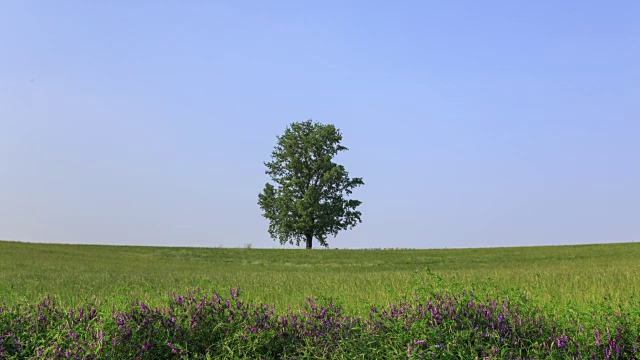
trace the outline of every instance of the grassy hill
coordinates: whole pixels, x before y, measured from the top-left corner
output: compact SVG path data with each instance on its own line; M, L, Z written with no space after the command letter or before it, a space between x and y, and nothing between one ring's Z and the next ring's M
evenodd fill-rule
M493 295L525 293L552 307L572 306L578 308L584 305L595 306L626 307L636 303L640 290L640 243L595 245L431 250L321 250L192 248L41 244L0 241L0 303L8 304L37 301L47 294L55 294L63 304L84 303L95 295L106 303L115 305L132 297L153 299L167 292L182 292L199 287L206 291L219 291L224 294L232 287L241 286L243 298L249 301L274 304L281 309L291 306L301 306L308 296L334 298L349 312L362 312L371 304L383 304L413 295L414 290L425 289L443 291L478 291Z

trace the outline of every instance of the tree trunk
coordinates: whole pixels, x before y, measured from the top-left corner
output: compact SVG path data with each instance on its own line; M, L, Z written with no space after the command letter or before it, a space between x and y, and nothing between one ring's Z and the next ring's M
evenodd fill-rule
M306 234L306 249L312 249L312 246L313 234Z

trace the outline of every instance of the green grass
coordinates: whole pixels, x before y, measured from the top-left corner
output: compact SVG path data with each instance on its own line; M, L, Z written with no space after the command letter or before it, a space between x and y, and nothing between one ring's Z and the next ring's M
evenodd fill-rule
M542 247L426 250L322 250L187 248L37 244L0 241L0 303L13 304L38 301L48 294L56 295L61 303L70 305L85 303L95 295L106 303L115 306L134 297L155 299L167 292L185 292L200 286L203 290L225 292L232 287L241 286L244 300L275 304L277 309L286 310L287 306L302 306L308 296L335 298L349 313L365 312L371 304L384 304L410 295L422 286L439 291L479 290L492 295L524 293L551 309L569 308L578 309L627 309L637 305L640 292L640 243Z

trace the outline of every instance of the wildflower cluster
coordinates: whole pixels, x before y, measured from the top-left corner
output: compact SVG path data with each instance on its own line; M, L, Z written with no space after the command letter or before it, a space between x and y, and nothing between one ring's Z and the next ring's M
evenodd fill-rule
M96 301L83 307L67 308L57 305L54 298L48 297L38 304L13 307L0 306L0 359L44 358L49 359L63 359L254 358L277 359L314 358L401 358L422 359L443 358L532 359L537 358L636 359L640 338L638 325L625 322L624 314L616 314L589 328L563 325L526 301L514 303L492 299L477 300L473 294L437 294L428 299L415 298L380 307L372 306L366 315L361 317L347 316L332 300L320 301L309 297L304 308L278 314L271 305L242 303L239 289L231 289L228 297L206 294L198 289L185 295L167 294L166 306L153 308L141 301L134 301L118 311L109 311Z

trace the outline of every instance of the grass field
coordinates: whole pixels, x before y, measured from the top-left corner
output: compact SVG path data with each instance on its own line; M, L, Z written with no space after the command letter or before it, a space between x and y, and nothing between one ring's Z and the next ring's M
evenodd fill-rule
M434 250L313 250L139 247L37 244L0 241L0 299L6 303L36 301L48 294L55 294L64 304L81 303L95 295L107 302L123 298L152 296L169 291L181 292L198 287L208 290L226 291L239 285L246 300L275 304L279 308L303 304L308 296L330 297L340 300L347 311L360 311L373 304L385 304L410 295L418 285L447 288L479 287L498 292L517 290L529 293L544 303L560 306L571 304L604 304L616 307L636 304L640 293L640 243L568 246Z
M453 352L443 353L442 346L459 341L461 334L470 339L466 345L452 348L460 352L457 359L471 355L492 358L521 358L517 354L532 354L562 358L567 354L580 354L588 349L599 358L613 358L622 345L623 359L635 353L640 332L640 243L568 246L434 250L312 250L139 247L37 244L0 241L0 303L8 309L32 306L23 316L33 313L38 303L49 293L57 298L57 309L74 308L95 304L94 295L111 311L135 312L137 308L174 306L166 293L187 294L197 288L208 294L228 294L230 288L240 287L243 301L250 304L271 304L276 313L295 317L288 308L308 310L310 319L314 316L314 307L309 308L308 297L317 298L324 304L337 304L348 316L372 316L371 305L380 308L401 301L408 301L406 307L418 309L426 301L441 298L442 312L451 311L451 301L473 313L452 315L446 331L423 336L424 326L415 334L401 313L383 318L385 337L362 338L362 343L371 344L398 335L393 342L378 345L392 348L382 358L399 354L424 354L416 357L456 358ZM505 300L511 302L503 315L512 317L522 325L522 319L512 314L520 307L528 312L527 319L540 335L524 348L520 347L525 335L514 334L498 317L495 304ZM235 335L225 337L227 358L250 357L258 345L272 350L271 338L258 336L253 348L247 348L246 323L238 323ZM494 314L485 318L487 334L502 334L488 340L479 338L463 326L455 331L461 319L470 319L488 305L475 305L475 298L493 303ZM373 348L339 348L334 353L348 358L357 353L369 358ZM17 310L3 310L6 323L20 323ZM137 350L125 350L115 345L109 353L130 356ZM424 346L418 335L425 339L440 339L443 345ZM500 351L500 341L508 340L515 336L509 352ZM304 347L306 335L299 335L302 348L312 352L318 350L318 344ZM187 302L191 308L185 314L197 312L196 297ZM185 358L198 358L209 350L199 353L178 353ZM540 316L554 319L551 325L532 319ZM245 319L257 316L255 310L246 309ZM563 340L566 333L571 335L573 349ZM608 345L600 343L600 333L608 335ZM396 326L403 321L407 330L386 328ZM398 353L395 348L408 342L407 348ZM147 305L135 305L134 299L143 300ZM353 335L349 319L345 331ZM272 358L286 357L287 349ZM36 343L41 335L29 333ZM554 333L556 328L563 328L562 335ZM100 354L100 345L90 350ZM308 357L297 353L290 358ZM66 316L64 311L57 316L61 319ZM152 318L161 313L148 313ZM238 342L238 335L246 339Z

